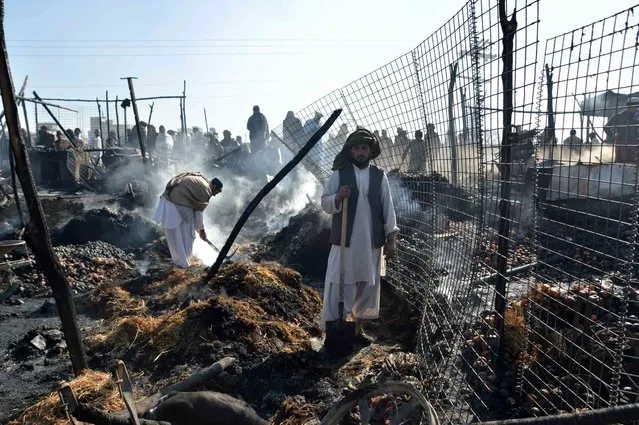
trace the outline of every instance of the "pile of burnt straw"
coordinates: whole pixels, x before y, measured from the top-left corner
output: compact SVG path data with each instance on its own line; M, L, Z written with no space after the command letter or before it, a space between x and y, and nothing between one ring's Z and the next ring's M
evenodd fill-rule
M56 253L72 287L80 292L85 291L128 272L134 270L132 258L122 250L105 242L91 242L81 245L70 245L53 247ZM30 295L49 291L47 283L41 269L37 267L21 268L16 271L23 287L23 293Z
M418 383L419 363L417 356L400 351L397 339L361 350L350 360L330 360L321 352L317 322L321 307L321 300L316 290L303 284L300 274L277 263L233 263L225 266L210 283L202 284L203 269L195 266L188 270L158 267L120 286L102 285L83 298L80 310L90 310L104 318L104 326L93 328L84 338L92 370L70 383L80 400L106 411L122 410L115 384L103 371L109 371L117 358L125 361L133 378L136 398L142 398L201 369L226 356L237 358L236 363L221 375L199 388L220 391L245 400L264 418L272 417L278 423L291 425L315 422L343 395L343 389L367 382L390 379L408 379ZM12 424L61 424L66 422L53 392L39 401ZM396 304L393 311L381 314L400 320L400 308ZM395 330L407 328L402 322ZM396 332L389 328L388 336Z

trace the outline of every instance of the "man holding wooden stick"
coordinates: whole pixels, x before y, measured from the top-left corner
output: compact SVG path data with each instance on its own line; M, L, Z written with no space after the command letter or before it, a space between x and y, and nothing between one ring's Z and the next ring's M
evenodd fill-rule
M356 322L356 335L360 342L370 342L370 338L363 333L361 323L362 319L375 319L379 318L380 298L380 280L382 260L382 246L387 259L393 258L396 248L396 235L399 230L396 223L396 217L387 177L384 171L369 163L381 154L379 140L367 129L358 129L348 137L342 149L333 162L333 172L324 191L321 204L324 211L333 216L330 240L333 246L329 255L325 283L324 302L320 327L326 328L326 322L338 320L339 289L335 282L339 282L340 267L341 215L343 202L347 202L346 235L344 258L343 312L345 319Z

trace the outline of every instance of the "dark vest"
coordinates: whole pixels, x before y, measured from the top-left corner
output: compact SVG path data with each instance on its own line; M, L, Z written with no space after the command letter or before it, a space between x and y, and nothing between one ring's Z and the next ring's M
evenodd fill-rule
M370 165L370 176L368 197L372 215L372 232L373 244L375 248L380 248L384 246L386 239L384 226L385 224L381 199L381 184L385 173L374 165ZM339 186L348 185L351 187L351 195L348 200L347 223L346 247L350 247L350 242L359 193L354 170L352 165L349 161L346 166L339 170ZM332 226L330 236L330 242L334 245L340 245L341 241L341 213L333 214L332 221Z

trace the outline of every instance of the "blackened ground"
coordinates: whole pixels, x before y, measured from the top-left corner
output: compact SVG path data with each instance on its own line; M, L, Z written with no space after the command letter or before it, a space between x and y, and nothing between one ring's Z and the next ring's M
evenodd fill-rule
M2 355L2 365L0 369L0 423L6 423L10 418L18 416L21 412L40 398L44 394L56 388L61 380L70 379L74 376L66 349L61 343L60 322L53 300L47 297L21 298L14 297L8 302L0 304L0 351ZM84 315L79 315L79 324L85 331L92 321ZM36 337L36 344L40 339L45 342L44 349L37 348L30 342ZM19 298L23 303L15 303Z

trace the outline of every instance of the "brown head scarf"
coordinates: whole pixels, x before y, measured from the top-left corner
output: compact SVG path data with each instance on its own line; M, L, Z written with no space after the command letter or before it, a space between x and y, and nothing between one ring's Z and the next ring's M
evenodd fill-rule
M381 147L378 138L373 133L366 129L362 128L359 128L349 135L341 151L337 155L334 160L332 170L337 170L343 168L348 162L350 150L353 146L364 144L368 144L371 148L371 159L377 158L381 153Z

